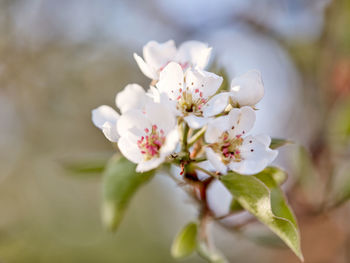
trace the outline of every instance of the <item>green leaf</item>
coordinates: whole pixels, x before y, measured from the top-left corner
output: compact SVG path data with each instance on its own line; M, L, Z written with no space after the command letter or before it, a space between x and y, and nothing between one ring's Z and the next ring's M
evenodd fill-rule
M266 168L261 172L256 175L257 176L267 175L272 177L276 184L279 185L283 184L287 179L287 173L283 170L277 167L274 167L270 166Z
M328 130L329 139L331 140L334 145L330 145L334 147L339 147L343 148L345 144L349 143L350 135L350 97L342 99L338 102L331 112L330 121L329 125L327 126Z
M289 248L286 245L279 237L272 233L260 233L255 230L253 233L245 234L246 237L257 244L268 247L283 249Z
M284 172L275 167L268 167L263 171L253 176L262 182L268 187L270 191L271 205L272 211L275 216L284 218L288 220L294 224L295 228L299 228L298 227L295 217L286 201L283 191L280 188L273 175Z
M350 199L350 175L349 173L345 175L344 182L344 183L340 190L339 191L338 200L336 200L340 203L342 203Z
M270 147L272 149L276 149L283 146L287 144L290 144L294 142L288 140L276 138L272 138L271 140Z
M67 171L69 175L80 177L82 178L88 176L93 176L102 174L106 165L108 161L108 157L103 155L99 155L97 156L93 156L77 158L66 158L62 160L60 160L60 162L65 170Z
M282 192L278 187L277 183L272 179L274 178L267 173L263 172L255 176L246 176L231 172L231 173L221 177L221 181L243 207L263 223L266 225L286 243L289 248L303 261L303 258L300 246L300 237L295 218L289 208L285 200Z
M230 205L230 212L232 213L237 212L245 210L244 209L238 201L233 197L231 202Z
M209 248L205 242L203 241L199 241L197 247L197 251L200 256L204 259L211 263L224 263L228 262L217 250L213 248Z
M229 77L227 71L226 72L225 68L220 68L218 71L217 75L222 76L223 80L223 81L218 91L217 92L225 91L229 91L230 89Z
M193 222L187 224L177 235L174 240L171 249L171 255L175 258L183 258L188 256L194 252L196 248L197 242L197 224Z
M135 193L141 186L149 181L154 176L154 171L143 173L135 173L136 165L132 163L123 157L114 156L108 163L104 173L103 184L103 196L102 219L105 226L111 231L115 231L119 225L122 219L128 204Z
M338 207L340 206L350 199L350 164L346 161L345 160L345 164L338 164L338 171L335 175L334 173L332 180L331 199L329 202L331 207Z
M287 177L287 173L284 171L276 167L266 167L262 173L272 176L273 180L279 185L283 184L286 181ZM230 205L230 212L236 212L243 211L244 209L237 200L233 197L233 198Z

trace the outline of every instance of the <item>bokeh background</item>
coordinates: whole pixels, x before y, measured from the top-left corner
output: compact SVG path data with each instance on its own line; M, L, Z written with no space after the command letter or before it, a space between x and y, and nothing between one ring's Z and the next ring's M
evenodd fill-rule
M101 104L114 105L114 95L129 83L140 83L146 88L150 81L143 76L132 57L133 52L141 53L143 45L150 40L165 41L173 38L177 44L192 39L204 41L213 46L213 62L225 68L231 78L250 69L261 70L267 95L258 105L257 125L252 133L267 133L275 137L290 138L297 143L283 149L276 163L289 171L289 181L285 187L291 204L299 219L306 262L321 263L350 263L349 208L346 204L328 213L313 213L314 208L328 191L329 178L339 174L349 175L349 143L350 125L346 122L350 113L350 0L196 0L192 1L182 0L90 0L0 0L0 262L51 262L126 262L175 262L170 256L171 241L179 228L196 217L196 210L184 193L167 176L159 175L136 194L117 234L108 233L100 223L101 178L99 174L88 176L72 174L64 168L64 163L85 160L102 162L114 152L113 148L91 121L91 110ZM212 228L217 245L232 262L298 262L295 256L285 248L261 225L253 224L245 231L230 233L216 225ZM217 184L211 191L212 202L219 214L225 212L230 198ZM199 257L193 256L182 262L203 262ZM306 147L301 152L299 145Z

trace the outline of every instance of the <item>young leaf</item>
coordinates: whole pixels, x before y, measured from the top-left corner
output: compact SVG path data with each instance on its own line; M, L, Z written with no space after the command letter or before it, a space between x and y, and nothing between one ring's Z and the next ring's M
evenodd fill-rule
M279 237L272 233L261 233L253 232L255 233L245 234L249 240L250 240L253 242L262 246L270 247L274 248L285 249L289 248L286 245Z
M229 78L228 74L224 68L222 68L218 70L218 75L223 77L223 81L220 88L219 88L218 92L225 91L229 91L230 89L230 85Z
M293 142L288 140L276 138L272 138L271 140L270 147L272 149L276 149L285 145L288 144L292 143Z
M266 180L267 174L260 176L260 180L256 176L246 176L231 172L231 173L221 177L221 181L243 207L271 229L275 233L284 241L301 260L303 260L303 258L300 246L300 238L294 217L290 211L288 206L285 205L284 196L281 197L279 190L271 191L261 180L265 180L271 187L277 186L274 180Z
M153 177L154 171L143 173L136 173L135 168L137 166L126 159L127 158L114 156L108 163L104 173L103 184L103 196L102 219L104 224L109 230L114 231L117 229L129 202L132 197L139 188Z
M237 200L233 197L233 198L230 204L230 212L232 213L237 212L245 210L244 209Z
M193 222L190 222L192 223L187 224L177 235L174 240L171 249L171 255L175 258L183 258L188 256L196 249L197 241L197 224Z
M287 177L287 173L284 171L276 167L267 167L260 173L258 174L266 174L270 177L279 185L283 184L286 181ZM234 212L243 211L244 209L237 200L233 197L233 198L230 205L230 212Z
M268 187L270 191L271 205L272 211L275 216L287 219L294 224L294 225L298 230L298 226L295 217L285 199L284 193L283 192L279 187L279 186L274 177L273 174L278 174L279 172L283 173L282 171L275 167L269 167L263 171L253 176L255 177L261 181Z
M329 129L329 133L332 137L331 136L332 141L338 143L343 146L346 142L347 143L350 137L350 99L348 98L338 102L336 107L331 111L332 115L330 119L331 122L328 128Z
M211 263L227 263L228 261L216 250L212 248L210 249L205 242L201 241L200 240L197 246L197 251L200 256L204 259Z
M332 198L331 205L335 207L337 207L343 204L350 199L350 180L349 165L346 165L346 170L337 174L334 180L332 192Z
M287 173L283 170L277 167L274 167L270 166L266 168L261 172L256 175L262 177L263 175L267 175L268 177L272 177L272 178L275 182L278 185L282 185L287 179Z
M99 175L103 172L108 160L109 159L105 156L97 155L99 156L90 157L92 156L77 159L69 158L71 159L65 158L67 159L60 160L60 162L65 170L70 174L68 175L73 175L79 177L83 177L90 176Z

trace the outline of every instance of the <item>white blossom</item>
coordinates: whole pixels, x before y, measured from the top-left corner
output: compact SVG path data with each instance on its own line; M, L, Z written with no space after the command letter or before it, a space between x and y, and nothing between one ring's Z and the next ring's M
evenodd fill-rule
M129 84L120 92L116 95L115 101L116 105L120 110L122 114L132 109L142 109L148 101L149 102L153 100L140 85L136 84Z
M179 63L171 62L164 68L160 74L160 78L156 86L159 93L160 101L165 104L169 105L177 115L182 116L191 128L197 129L203 126L207 123L208 119L204 117L205 111L208 110L214 111L208 105L208 101L211 96L214 95L219 88L223 80L221 77L213 73L202 70L198 68L191 68L185 71L184 71Z
M163 43L159 43L155 41L151 41L146 44L143 48L143 59L134 52L134 57L143 74L150 78L154 80L158 80L160 72L166 67L168 63L173 62L178 62L184 70L190 67L197 67L203 70L207 65L210 57L211 51L211 47L204 43L197 41L189 41L182 43L178 49L177 49L173 40L168 41Z
M215 118L209 122L205 135L205 140L208 144L205 150L207 158L219 173L226 174L228 170L231 170L243 174L254 174L261 171L276 158L278 152L269 148L271 141L270 137L266 135L251 136L246 134L253 128L255 120L255 112L250 106L243 106L245 107L232 109L228 115Z
M92 120L95 126L102 130L102 131L107 139L113 142L117 142L119 138L119 136L116 129L117 123L118 120L120 116L114 109L109 106L105 105L102 105L92 111Z
M227 92L223 92L216 95L209 101L209 105L211 105L211 109L206 111L205 116L212 116L220 112L224 111L229 104L233 107L249 106L253 107L263 98L264 94L264 87L261 76L260 72L255 70L251 70L244 74L233 79L231 83L230 90Z
M117 129L117 125L120 114L111 107L106 105L102 105L92 111L92 120L95 126L101 129L107 139L113 142L118 142L119 136ZM122 114L132 109L142 109L146 103L152 100L147 94L142 87L137 84L129 84L120 92L116 96L115 101L116 105L119 109Z
M166 157L170 155L175 149L179 141L178 130L176 126L176 121L175 117L169 108L159 103L147 102L143 110L139 109L130 110L120 117L117 128L120 135L118 145L121 152L130 161L138 164L136 170L138 172L143 172L151 170L157 167L166 160Z

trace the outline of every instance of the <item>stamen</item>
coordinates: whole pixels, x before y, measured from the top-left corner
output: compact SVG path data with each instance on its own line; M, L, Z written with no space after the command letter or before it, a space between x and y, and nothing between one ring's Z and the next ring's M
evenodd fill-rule
M222 155L222 161L226 164L227 164L233 161L236 162L240 162L242 159L240 148L243 144L243 140L240 136L236 136L232 138L230 138L230 136L228 132L224 132L219 138L218 142L211 145L212 149L216 152Z
M159 153L160 149L165 142L165 138L163 129L160 129L159 133L157 125L152 125L152 131L151 131L147 128L144 129L145 133L150 135L142 136L137 142L137 144L140 150L140 152L143 156L145 160L149 160L159 155Z

